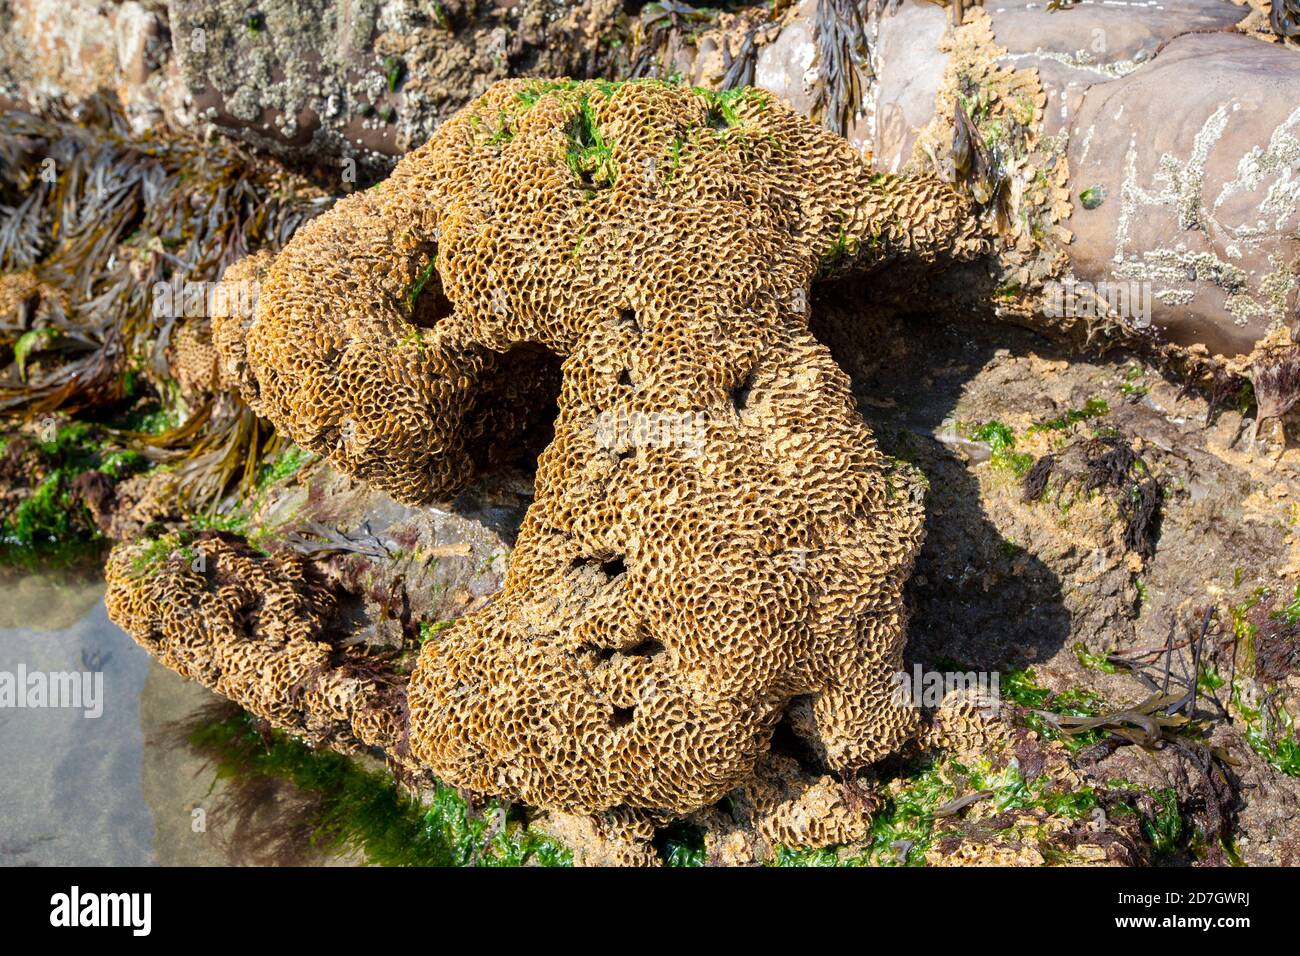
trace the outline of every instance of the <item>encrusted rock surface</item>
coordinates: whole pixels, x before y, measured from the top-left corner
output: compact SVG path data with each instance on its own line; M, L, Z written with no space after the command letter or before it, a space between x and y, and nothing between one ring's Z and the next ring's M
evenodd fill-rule
M813 277L896 262L905 271L981 252L983 242L950 189L871 173L841 141L758 94L708 95L659 83L500 83L404 160L379 188L349 197L302 230L266 269L254 316L217 318L216 341L252 407L351 475L413 503L440 498L464 486L485 459L484 443L510 442L541 391L527 363L498 374L496 364L527 343L564 358L554 437L538 463L537 494L521 528L501 594L423 647L409 690L411 753L447 782L564 810L594 812L626 807L683 814L708 804L747 778L783 711L796 701L799 729L831 768L861 767L897 748L910 734L915 714L890 698L904 633L899 596L918 545L921 513L913 478L878 454L848 395L848 381L806 326ZM139 638L145 619L119 617Z

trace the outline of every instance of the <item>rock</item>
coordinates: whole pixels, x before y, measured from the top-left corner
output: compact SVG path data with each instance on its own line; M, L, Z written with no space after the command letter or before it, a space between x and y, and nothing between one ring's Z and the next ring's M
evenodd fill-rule
M85 99L104 87L116 93L136 132L145 132L167 116L184 115L186 95L173 70L166 11L155 3L88 0L5 0L0 6L5 27L0 36L0 102L45 111L55 104Z
M1021 271L1004 257L999 286L1018 289L1035 326L1051 330L1061 326L1051 300L1035 298L1047 278L1051 291L1083 289L1121 335L1155 333L1156 340L1182 347L1203 346L1210 355L1245 356L1281 325L1294 322L1297 263L1291 238L1300 226L1294 171L1300 150L1300 54L1286 45L1262 43L1235 30L1243 10L1221 0L1196 0L1110 5L1086 1L1055 12L1032 0L1007 0L967 13L968 25L987 15L1001 66L1034 73L1046 104L1032 133L1068 158L1069 214L1057 220L1074 238L1063 246L1054 277ZM930 167L930 159L916 151L922 130L933 123L950 54L943 46L950 27L949 10L911 0L872 11L872 72L861 114L844 132L885 170ZM804 0L759 54L756 81L801 112L812 113L821 66L816 51L816 0ZM946 161L952 120L946 119L927 145ZM1032 159L1025 168L1028 184L1042 166ZM1083 314L1095 306L1075 303L1063 307Z
M1104 283L1141 283L1150 287L1150 321L1173 342L1188 346L1199 343L1228 356L1247 353L1281 321L1293 322L1297 297L1295 234L1300 228L1300 54L1236 34L1191 34L1172 40L1152 62L1118 80L1089 88L1072 122L1069 157L1073 186L1106 196L1095 210L1078 205L1067 224L1076 236L1070 247L1071 266L1081 279Z
M254 10L239 0L180 0L113 3L108 0L5 0L0 45L0 101L42 110L84 99L102 87L115 91L139 133L165 122L176 129L200 133L216 128L289 160L329 167L340 182L356 182L357 166L373 174L390 169L394 158L422 143L440 122L499 78L515 75L556 75L588 73L594 45L612 28L620 7L616 0L591 0L575 5L549 0L521 0L519 4L483 7L451 0L431 7L403 0L266 0Z

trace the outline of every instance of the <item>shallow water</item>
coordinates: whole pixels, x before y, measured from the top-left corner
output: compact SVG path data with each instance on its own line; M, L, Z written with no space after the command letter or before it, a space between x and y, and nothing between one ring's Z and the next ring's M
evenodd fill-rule
M20 673L79 672L102 675L102 714L92 718L83 707L14 707L0 695L0 865L110 865L231 863L226 821L210 819L219 787L214 768L190 748L173 727L215 699L210 693L162 668L106 617L102 582L93 576L32 575L0 578L0 682Z

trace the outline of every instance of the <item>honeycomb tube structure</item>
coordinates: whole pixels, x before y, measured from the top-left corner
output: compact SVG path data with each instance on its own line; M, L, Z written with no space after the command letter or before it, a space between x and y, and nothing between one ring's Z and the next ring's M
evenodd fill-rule
M425 643L407 689L410 758L452 784L558 809L591 813L626 807L682 814L709 804L750 777L783 714L833 769L862 766L891 752L913 732L915 715L892 697L906 632L901 592L922 539L923 499L915 479L880 452L856 409L848 378L807 328L812 283L852 272L928 271L987 249L961 197L942 183L876 174L843 142L756 90L713 93L663 84L510 80L498 84L447 123L377 188L348 198L300 231L278 256L240 267L262 276L255 315L213 321L224 370L257 413L346 472L411 504L451 495L534 424L551 356L562 361L555 434L538 461L535 490L500 595Z

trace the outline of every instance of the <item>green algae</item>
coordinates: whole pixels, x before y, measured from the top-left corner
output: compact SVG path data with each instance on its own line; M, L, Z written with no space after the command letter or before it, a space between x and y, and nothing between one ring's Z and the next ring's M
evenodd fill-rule
M655 850L666 865L672 867L701 867L707 864L707 855L703 830L698 826L682 821L676 821L657 832L654 844Z
M176 428L180 425L180 414L176 408L155 400L146 400L139 403L126 412L114 418L111 423L114 427L124 431L145 435L158 436Z
M738 126L742 123L742 118L737 110L737 106L751 99L754 91L747 88L735 88L727 90L716 91L694 86L693 91L705 100L707 107L706 121L714 129L725 129Z
M131 572L137 576L147 576L156 573L162 564L177 557L188 563L195 561L199 554L190 547L195 535L188 531L178 531L142 540L143 547L131 556Z
M60 337L62 333L57 327L43 327L30 330L22 334L13 345L12 349L14 362L21 380L26 380L26 365L31 355L40 351Z
M613 185L616 173L612 149L600 130L590 98L584 95L580 100L579 109L566 129L567 144L565 160L574 176L583 187L590 192L597 188Z
M400 59L391 55L384 58L382 64L389 93L395 93L406 75L406 67L404 62Z
M30 549L43 544L56 544L64 542L75 530L78 516L77 509L62 473L57 472L41 480L30 495L21 502L0 526L0 532L6 543Z
M1114 674L1118 672L1118 668L1103 654L1097 654L1090 652L1082 642L1076 642L1073 647L1076 658L1082 666L1108 674Z
M1110 411L1108 404L1101 398L1089 398L1081 408L1069 410L1062 415L1030 426L1029 433L1040 431L1064 431L1081 422L1108 415Z
M1097 729L1074 734L1065 734L1044 717L1043 713L1074 717L1093 717L1105 711L1105 701L1093 691L1074 687L1058 694L1040 685L1032 669L1010 669L1002 674L999 687L1003 699L1024 708L1023 723L1046 740L1060 741L1068 750L1076 751L1095 744L1106 736L1106 731Z
M295 445L291 444L279 450L275 457L264 463L259 470L255 485L256 490L259 494L273 485L294 475L308 464L316 460L316 455Z
M214 760L218 779L229 781L234 788L266 777L286 781L316 798L309 822L311 847L325 855L357 854L370 866L567 866L572 864L572 852L531 829L520 807L492 800L474 808L454 789L438 783L421 800L403 791L383 771L367 769L352 758L330 751L313 749L283 732L265 731L252 716L241 712L198 725L189 735L191 745Z
M8 467L24 472L9 479L12 488L20 488L24 480L32 483L6 511L0 511L0 564L19 566L74 563L101 550L105 541L88 510L74 490L74 480L85 472L97 471L117 480L142 471L149 463L137 451L108 448L109 435L103 428L84 421L64 421L44 440L12 431L5 436L5 449L11 455L16 453L15 440L21 438L28 443L18 460Z
M238 534L248 539L252 536L251 519L243 509L232 509L224 512L216 511L198 513L188 516L187 522L194 531L223 531Z
M931 756L913 765L897 793L891 797L873 821L871 847L865 855L853 862L880 865L925 865L925 853L932 848L936 835L936 820L942 819L944 805L963 796L979 794L999 813L1017 810L1041 809L1052 815L1076 819L1088 814L1098 803L1097 795L1090 786L1074 791L1060 790L1057 783L1043 776L1028 780L1014 759L998 768L983 756L967 763L948 756Z
M1136 363L1131 363L1127 368L1124 379L1118 386L1121 393L1130 398L1137 399L1149 393L1150 387L1143 382L1144 372L1142 366Z
M1016 438L1013 430L1001 421L990 420L973 426L966 428L966 436L973 440L988 443L991 452L990 463L994 468L1011 471L1018 477L1023 477L1033 465L1033 456L1015 451Z
M419 624L418 639L419 643L422 644L439 633L451 627L456 623L458 619L453 618L434 622L423 620Z
M1094 186L1083 190L1079 195L1081 205L1087 210L1094 210L1102 204L1106 196L1106 191L1104 187L1100 186Z
M1296 735L1295 719L1281 703L1248 699L1239 681L1233 681L1231 700L1244 725L1244 735L1250 747L1274 769L1286 775L1300 777L1300 740Z
M1289 626L1294 626L1300 623L1300 585L1297 585L1291 601L1278 612L1278 617Z
M861 845L808 849L774 846L768 866L786 867L926 866L926 856L942 831L936 827L951 812L944 806L975 793L998 813L1040 809L1053 816L1080 820L1102 803L1101 796L1092 786L1067 791L1045 776L1027 780L1014 758L1002 767L983 757L962 761L947 753L934 752L915 758L902 768L887 789L882 788L883 803L872 819L868 835ZM662 860L669 866L704 866L708 860L701 829L690 824L676 823L659 833L654 844ZM1045 857L1054 852L1047 845L1041 846Z
M819 276L828 276L856 254L859 245L856 238L849 235L841 225L831 244L821 256L819 267Z
M1172 788L1159 788L1148 793L1157 807L1154 816L1143 816L1140 824L1143 835L1157 857L1167 857L1186 846L1188 830L1181 811L1177 791Z

